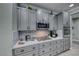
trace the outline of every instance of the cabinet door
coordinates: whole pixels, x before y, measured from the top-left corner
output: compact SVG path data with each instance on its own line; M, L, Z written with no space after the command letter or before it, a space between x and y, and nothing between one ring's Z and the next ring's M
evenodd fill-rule
M18 55L19 56L38 56L38 50L33 50L35 51L26 52L22 54Z
M37 22L42 22L42 11L43 10L39 9L37 11Z
M49 15L49 14L42 9L38 9L37 14L37 22L46 23L48 23Z
M68 12L63 12L63 25L66 26L70 26L70 23L69 16Z
M42 12L42 19L43 23L48 23L49 22L49 18L48 15L49 17L48 13Z
M46 47L48 48L43 48L39 49L39 55L42 55L47 53L50 52L50 47Z
M63 14L61 12L58 16L58 29L63 29Z
M49 30L53 30L54 25L53 27L53 19L54 21L53 16L54 15L49 15Z
M70 49L70 39L65 39L65 48L66 50Z
M20 8L22 7L18 8L18 30L27 30L28 24L28 12L26 8Z
M32 10L28 10L28 17L30 18L28 18L30 30L36 30L36 20L37 14L36 16L36 11Z
M44 43L40 43L39 46L40 50L42 48L44 48L50 47L50 42L42 42Z

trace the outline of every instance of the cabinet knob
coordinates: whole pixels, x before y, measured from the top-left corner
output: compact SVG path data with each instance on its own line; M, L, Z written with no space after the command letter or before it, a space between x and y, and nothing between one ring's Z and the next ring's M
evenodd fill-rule
M32 55L35 56L35 54Z
M52 54L49 54L50 57Z
M19 51L22 52L24 52L24 50Z
M44 43L43 46L45 46Z
M54 49L53 51L55 51Z
M56 53L58 53L57 50Z
M57 40L56 43L57 45Z
M28 27L27 25L27 29L30 29L29 25Z
M35 49L35 47L32 48Z
M51 48L50 49L51 51Z
M46 51L41 51L44 52Z

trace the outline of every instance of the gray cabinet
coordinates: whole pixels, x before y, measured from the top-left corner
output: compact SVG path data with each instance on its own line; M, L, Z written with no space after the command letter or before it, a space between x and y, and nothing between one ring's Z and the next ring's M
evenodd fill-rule
M69 16L68 12L63 12L63 24L64 26L68 26L69 28L70 24Z
M42 19L44 23L48 23L49 21L49 14L45 12L43 12L42 15Z
M24 55L27 55L32 53L33 55L34 53L37 54L38 52L38 46L40 45L37 44L33 44L35 45L31 45L18 48L14 49L13 50L13 55L17 56L18 55L22 55L20 54ZM36 51L37 52L32 52L32 51Z
M22 47L14 49L13 50L13 55L19 56L17 55L22 56L53 56L63 52L64 51L68 50L69 48L70 50L70 40L68 39L59 39L57 40L52 40L44 42L42 42L35 44Z
M57 16L55 15L49 15L49 30L57 29L57 24L58 26L57 22L58 24Z
M28 53L21 54L18 56L38 56L38 50L33 50L35 51L26 52Z
M38 9L37 12L37 22L46 23L48 23L49 19L49 15L48 12L47 12L42 9Z
M58 29L60 30L61 29L62 31L63 27L63 14L61 12L58 16Z
M18 24L18 30L27 30L28 28L28 9L26 8L19 7L17 10L18 21L17 26Z
M37 22L42 22L42 13L41 9L38 9L37 12Z
M28 17L29 25L28 23L29 29L30 30L36 30L36 23L37 15L35 10L28 10Z
M64 45L64 50L68 50L70 47L70 39L69 38L65 38L65 45L64 43L65 47Z
M18 30L22 30L20 31L25 30L36 30L36 12L32 10L27 9L29 8L24 8L20 7L17 9L18 21Z
M49 40L48 42L44 42L39 44L39 56L41 56L48 53L49 51L50 53L50 47L51 49L50 42Z
M70 23L69 16L68 12L61 12L63 13L59 13L57 16L58 20L58 29L62 29L64 25L65 26L70 26Z
M54 16L53 15L49 15L49 30L53 30L54 24L53 26L54 22L53 19L54 21Z

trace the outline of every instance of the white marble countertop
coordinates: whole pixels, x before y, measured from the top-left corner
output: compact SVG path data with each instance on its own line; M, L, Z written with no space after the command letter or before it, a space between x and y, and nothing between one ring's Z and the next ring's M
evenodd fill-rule
M25 44L19 44L20 41L16 41L18 42L14 45L13 49L22 47L31 45L41 43L47 42L53 40L59 40L64 38L56 37L58 38L51 38L47 40L41 41L37 41L35 38L35 41L21 41Z

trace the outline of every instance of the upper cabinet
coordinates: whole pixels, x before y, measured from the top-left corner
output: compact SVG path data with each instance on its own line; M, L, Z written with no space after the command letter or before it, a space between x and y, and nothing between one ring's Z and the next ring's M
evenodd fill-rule
M69 16L68 12L63 12L57 15L58 21L58 29L63 29L63 26L68 26L69 28L70 24Z
M49 30L57 29L57 22L58 24L57 16L55 15L49 15Z
M49 21L49 15L47 11L46 13L46 11L42 9L38 9L37 12L37 22L46 23L50 22Z
M17 23L18 23L17 25L18 25L18 29L19 31L24 31L24 30L36 30L36 23L40 22L40 23L47 23L51 25L49 27L51 27L50 29L52 29L53 28L52 25L54 22L53 22L53 17L52 16L51 17L49 16L49 11L38 7L35 7L31 5L28 5L25 7L25 5L21 5L21 6L17 7L17 15L18 16L17 18L18 20ZM22 6L24 6L23 8ZM50 19L50 18L52 18ZM53 23L52 22L53 22ZM51 23L51 24L50 23Z
M29 25L29 30L36 30L36 24L37 14L35 10L28 10L28 19L29 23L28 27Z
M49 23L49 14L44 12L42 14L42 17L43 15L42 19L44 23Z
M32 10L27 7L28 8L18 7L17 11L18 19L18 29L19 31L26 30L36 30L36 15L37 17L36 12L35 10Z
M53 27L54 20L54 16L52 15L51 15L49 17L49 30L53 30L54 25Z
M57 16L58 20L58 29L60 30L61 29L62 31L63 27L63 15L64 14L60 13L57 15L58 17Z
M26 8L18 7L17 10L18 21L17 25L18 23L18 30L27 30L28 28L28 9Z
M68 12L63 12L63 24L64 26L68 26L69 28L70 25L69 14Z

